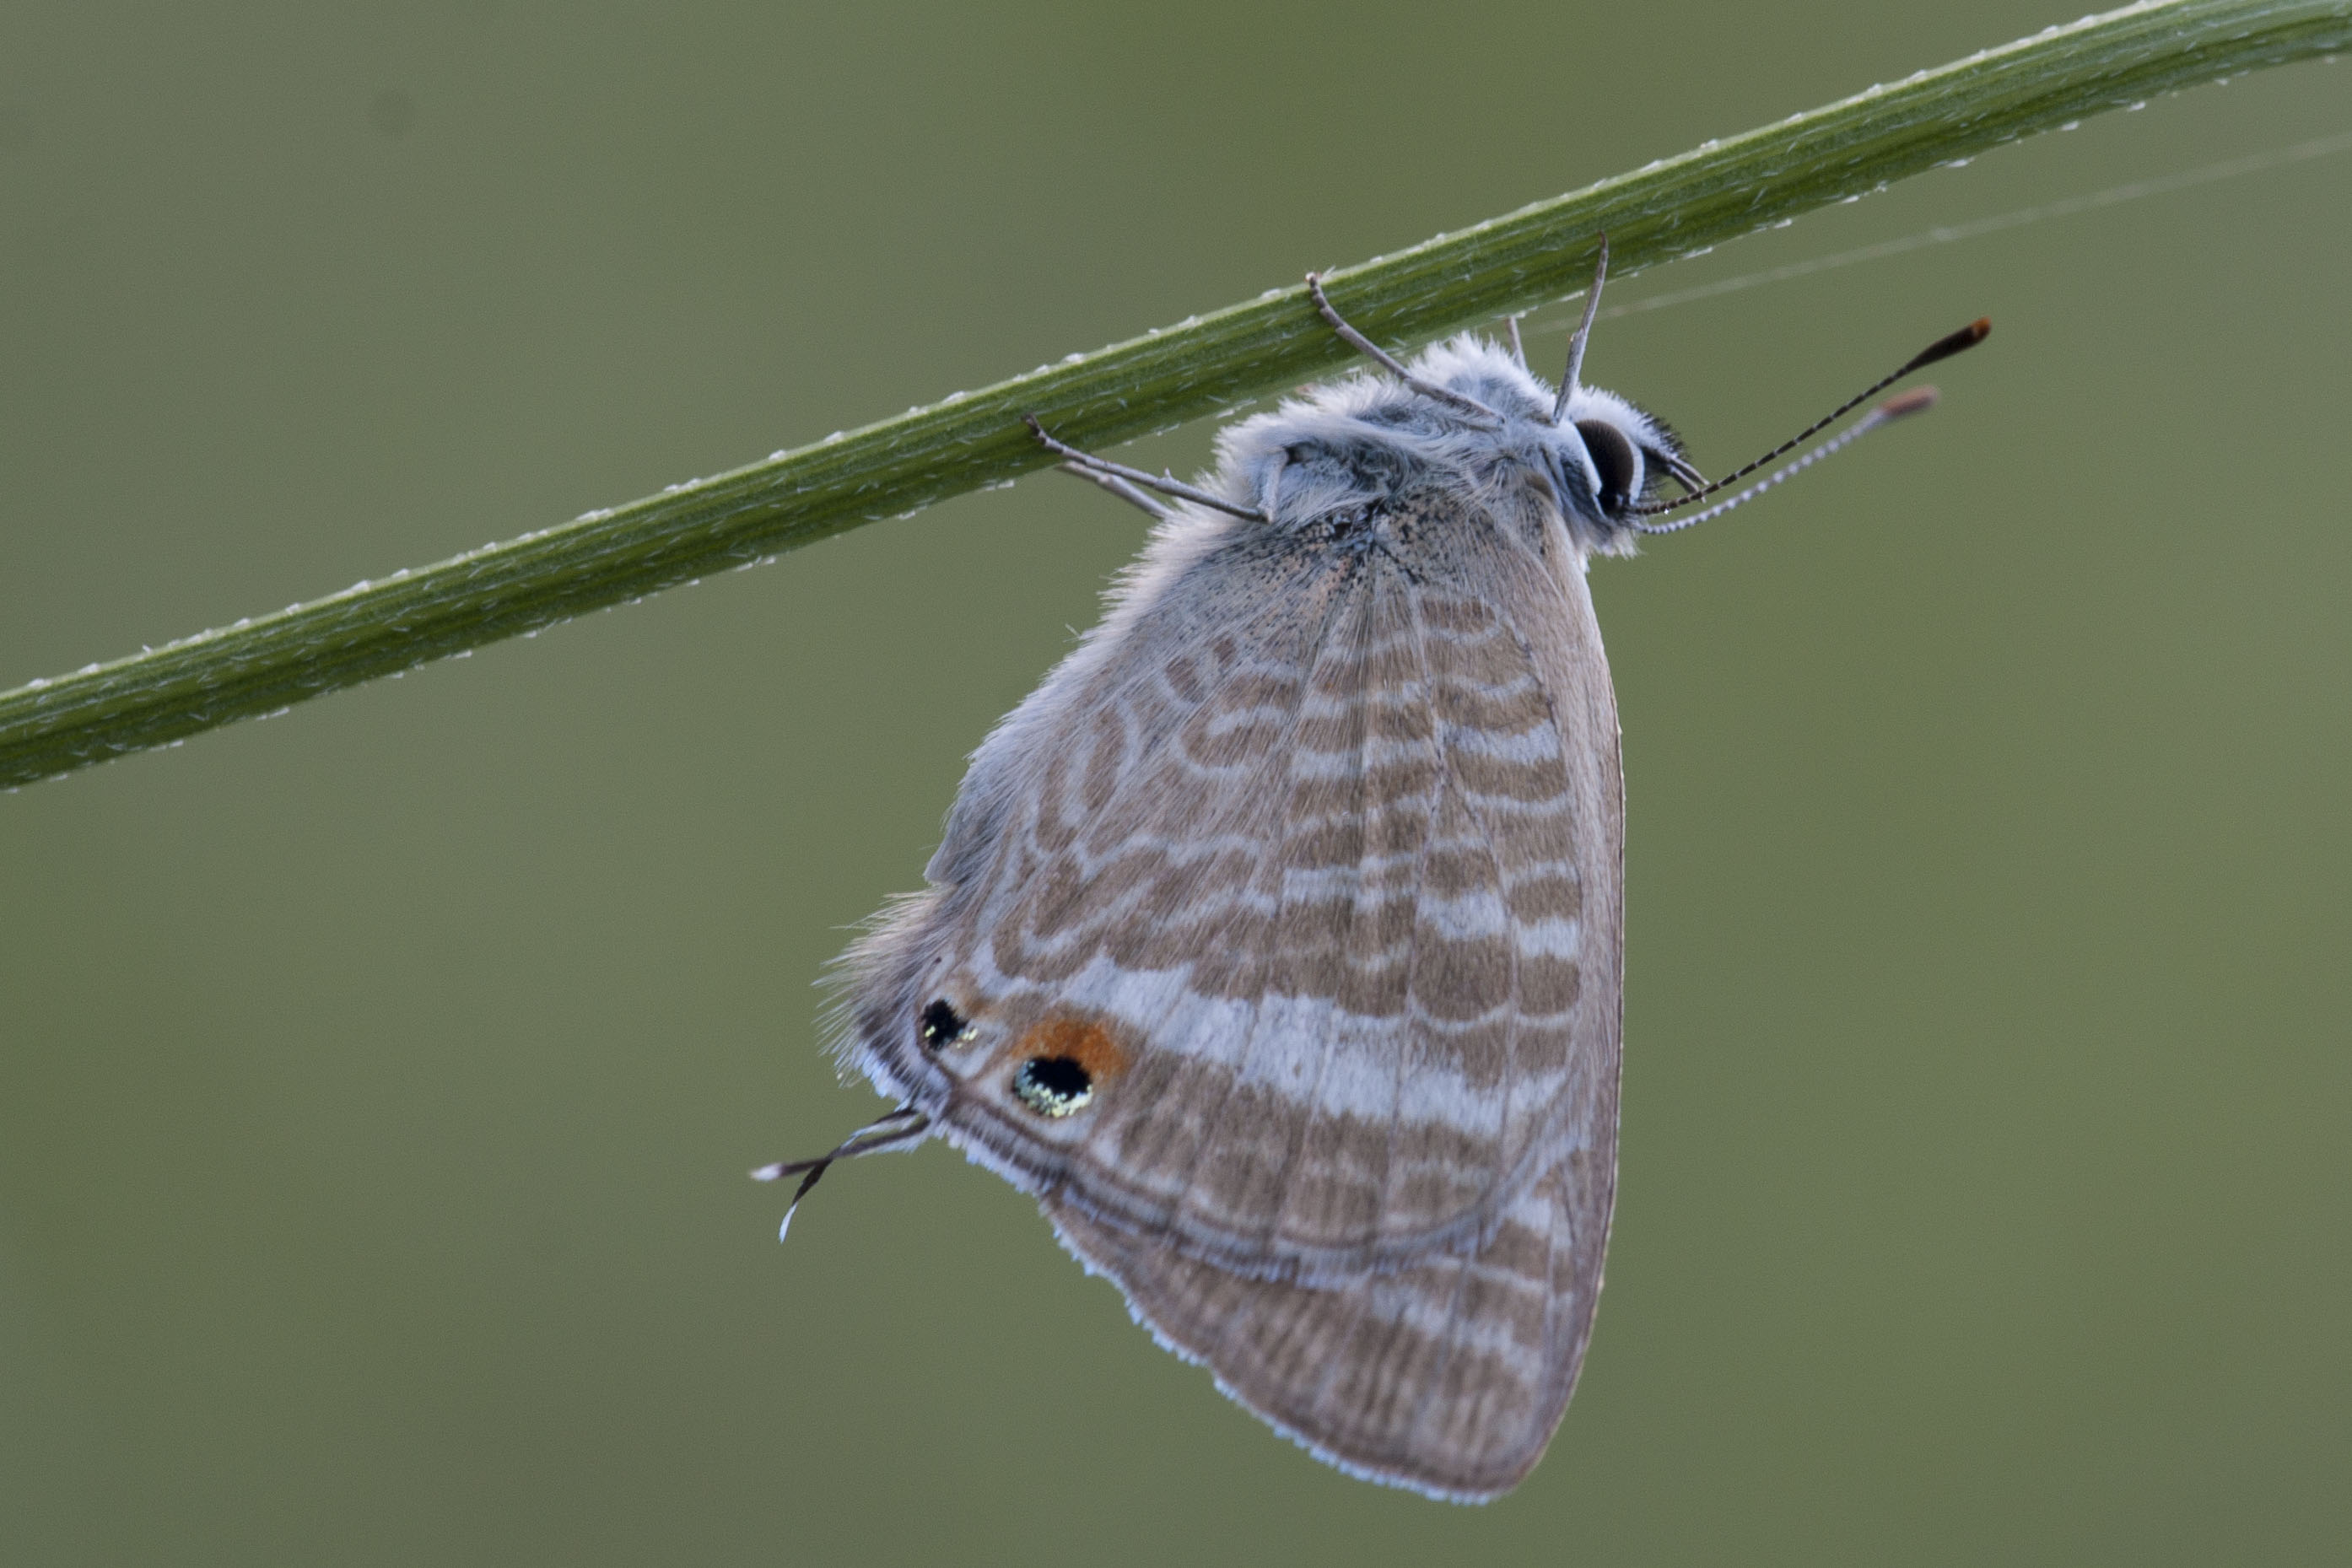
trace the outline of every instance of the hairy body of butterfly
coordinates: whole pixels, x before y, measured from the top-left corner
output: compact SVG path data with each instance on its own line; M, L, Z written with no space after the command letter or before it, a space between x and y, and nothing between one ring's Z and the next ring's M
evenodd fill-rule
M895 905L847 956L844 1059L974 1160L1035 1195L1069 1249L1114 1281L1163 1344L1211 1366L1221 1388L1324 1458L1365 1477L1468 1501L1508 1490L1538 1458L1566 1406L1591 1329L1613 1197L1621 1028L1622 801L1615 702L1584 576L1589 556L1630 549L1629 510L1663 471L1689 475L1666 429L1612 394L1575 386L1559 401L1511 350L1466 335L1427 351L1401 378L1364 373L1311 392L1225 432L1209 492L1227 507L1179 506L1111 592L1106 618L978 749L919 893Z

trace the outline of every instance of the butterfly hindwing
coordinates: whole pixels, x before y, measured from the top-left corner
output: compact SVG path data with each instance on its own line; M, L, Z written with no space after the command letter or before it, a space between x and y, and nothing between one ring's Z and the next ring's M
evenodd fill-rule
M1248 1278L1158 1247L1046 1201L1064 1244L1120 1287L1135 1313L1168 1348L1211 1367L1223 1391L1327 1460L1360 1476L1459 1500L1485 1500L1512 1488L1539 1458L1570 1396L1590 1335L1608 1225L1612 1163L1587 1148L1569 1152L1513 1201L1496 1232L1470 1254L1442 1250L1411 1266L1328 1287Z

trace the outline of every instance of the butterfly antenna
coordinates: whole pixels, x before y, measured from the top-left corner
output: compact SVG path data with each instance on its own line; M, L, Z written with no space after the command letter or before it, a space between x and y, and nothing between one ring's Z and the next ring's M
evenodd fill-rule
M929 1134L930 1118L910 1106L900 1106L850 1135L827 1154L812 1159L774 1163L750 1172L752 1180L773 1182L796 1174L802 1176L778 1230L779 1242L784 1240L797 1208L833 1163L911 1145Z
M1645 503L1628 509L1638 518L1678 510L1718 493L1777 460L1910 373L1968 350L1983 341L1991 329L1989 319L1980 319L1939 340L1803 430L1755 460L1697 490L1668 501ZM1634 525L1644 533L1674 531L1725 511L1839 449L1869 430L1933 405L1934 394L1930 389L1923 401L1916 393L1893 399L1851 430L1779 471L1733 500L1662 528L1638 523Z
M1644 535L1670 534L1714 518L1743 504L1885 424L1933 407L1938 397L1936 388L1927 385L1890 398L1854 424L1733 496L1699 512L1660 524L1636 519L1632 526Z
M1599 246L1594 278L1589 289L1582 317L1570 342L1567 364L1557 393L1552 423L1558 424L1565 417L1572 397L1580 385L1580 372L1591 330L1595 321L1608 267L1609 250L1607 236L1604 231L1599 236Z

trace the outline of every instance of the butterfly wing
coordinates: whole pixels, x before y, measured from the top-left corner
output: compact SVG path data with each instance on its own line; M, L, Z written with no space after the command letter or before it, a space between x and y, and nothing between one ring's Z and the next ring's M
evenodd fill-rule
M1570 1146L1612 1169L1620 988L1622 812L1613 700L1580 570L1493 521L1454 515L1410 553L1313 548L1189 516L1165 530L1098 630L986 742L960 795L926 893L902 905L850 956L850 1058L982 1163L1051 1200L1058 1213L1248 1279L1340 1284L1488 1242Z
M1496 1232L1469 1254L1441 1250L1409 1267L1329 1287L1248 1278L1163 1249L1045 1200L1065 1245L1119 1286L1136 1314L1169 1349L1213 1369L1220 1389L1324 1459L1360 1476L1460 1501L1484 1501L1512 1489L1539 1459L1570 1396L1592 1323L1613 1184L1613 1163L1583 1147L1565 1155L1512 1202Z

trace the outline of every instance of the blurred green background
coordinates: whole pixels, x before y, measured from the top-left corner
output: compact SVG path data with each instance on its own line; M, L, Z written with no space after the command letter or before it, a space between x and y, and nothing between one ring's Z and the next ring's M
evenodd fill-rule
M0 1552L30 1563L2309 1562L2352 1550L2351 532L2346 528L2350 154L1612 322L1587 371L1673 419L1711 470L1743 460L1940 331L1989 313L1992 343L1939 371L1946 406L1742 514L1594 572L1622 702L1633 816L1622 1198L1597 1341L1552 1454L1517 1495L1476 1511L1366 1487L1313 1464L1153 1346L1013 1192L938 1147L838 1172L778 1249L781 1194L742 1179L756 1161L818 1151L880 1108L821 1055L813 984L855 920L918 880L968 750L1087 624L1139 519L1084 485L1042 476L454 663L0 800ZM623 500L1400 246L2072 16L2043 4L981 6L75 5L21 0L0 11L0 685L56 673ZM2305 65L2106 117L1627 283L1619 302L2352 129L2351 66ZM1195 465L1211 433L1194 426L1129 455Z

